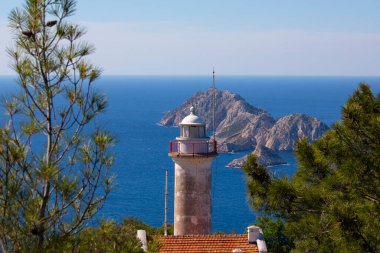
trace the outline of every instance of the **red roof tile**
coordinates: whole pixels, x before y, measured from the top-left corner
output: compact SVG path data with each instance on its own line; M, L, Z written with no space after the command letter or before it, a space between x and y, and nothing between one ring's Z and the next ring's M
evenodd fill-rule
M258 249L256 243L249 244L247 235L235 234L230 234L226 235L197 235L175 236L168 236L166 237L162 236L154 238L159 241L163 245L158 253L225 253L223 252L230 253L235 249L241 249L245 253L258 253Z

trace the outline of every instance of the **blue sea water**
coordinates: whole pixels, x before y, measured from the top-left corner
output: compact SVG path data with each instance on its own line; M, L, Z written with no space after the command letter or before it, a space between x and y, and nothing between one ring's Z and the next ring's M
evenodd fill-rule
M97 82L96 87L107 95L109 103L107 111L97 120L117 137L117 143L113 150L117 159L112 171L117 176L116 187L107 200L105 205L96 218L112 218L119 221L124 217L134 216L153 226L161 226L164 218L164 200L165 168L169 169L169 222L173 222L173 199L174 193L173 162L168 156L169 142L179 134L178 128L159 126L157 123L166 112L178 106L195 92L208 89L212 83L212 78L204 76L105 76ZM370 84L375 93L380 92L380 77L299 77L221 76L216 78L217 88L226 89L239 94L252 104L268 111L277 119L291 113L305 113L319 118L329 125L339 121L341 108L360 82L364 81ZM225 168L226 164L233 159L243 156L245 153L220 154L213 164L213 231L235 232L243 232L246 227L255 221L255 215L250 209L247 201L244 173L239 169ZM284 152L280 155L287 161L287 165L275 166L271 168L278 176L293 175L296 170L296 162L292 152ZM0 95L4 96L16 90L13 77L0 77ZM4 123L5 114L1 113L0 122Z

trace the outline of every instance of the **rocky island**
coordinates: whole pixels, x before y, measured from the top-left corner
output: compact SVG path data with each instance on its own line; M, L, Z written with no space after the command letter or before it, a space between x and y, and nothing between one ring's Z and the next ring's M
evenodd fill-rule
M215 133L218 144L218 152L236 152L250 150L255 150L260 162L264 165L272 165L285 163L273 155L278 155L272 151L293 150L296 141L305 136L309 142L313 142L319 138L328 128L328 126L315 117L303 114L290 114L278 120L274 119L268 112L252 105L239 95L226 90L216 90L216 97L217 105L215 113L215 125L216 129ZM181 105L173 110L166 113L159 123L164 126L178 126L179 123L188 113L190 106L195 106L197 115L205 119L208 123L207 130L212 130L213 107L212 103L213 89L211 88L204 92L198 92L187 100ZM230 165L233 167L240 167L243 162L240 161ZM265 160L263 154L267 154Z
M286 161L283 160L276 152L276 151L270 149L264 146L258 145L254 151L251 153L253 154L259 159L257 160L260 165L267 166L272 166L277 165L286 164ZM240 158L236 159L235 159L226 166L231 167L241 168L243 165L247 160L248 155L246 155Z

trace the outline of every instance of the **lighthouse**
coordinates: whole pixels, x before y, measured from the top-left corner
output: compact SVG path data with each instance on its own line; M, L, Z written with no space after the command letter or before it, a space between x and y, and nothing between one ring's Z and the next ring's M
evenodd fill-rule
M175 187L174 210L174 235L190 235L211 234L212 201L211 189L212 175L212 161L217 156L216 141L209 138L206 134L206 122L195 114L195 109L191 106L190 114L183 119L180 124L180 136L170 142L170 149L169 156L173 159L175 166Z

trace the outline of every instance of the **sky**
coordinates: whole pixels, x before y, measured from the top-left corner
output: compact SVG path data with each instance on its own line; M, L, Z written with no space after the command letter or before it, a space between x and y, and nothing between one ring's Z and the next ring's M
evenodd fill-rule
M90 57L92 62L103 69L105 75L209 75L214 67L219 75L274 75L349 76L380 76L380 0L241 0L113 0L79 0L75 16L71 17L71 21L85 26L88 31L84 39L96 46L96 52ZM6 47L12 46L12 35L7 26L7 17L12 8L22 6L25 0L0 0L0 75L10 75L14 72L8 67L10 60L5 51Z

